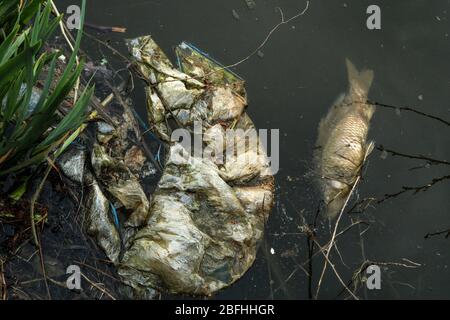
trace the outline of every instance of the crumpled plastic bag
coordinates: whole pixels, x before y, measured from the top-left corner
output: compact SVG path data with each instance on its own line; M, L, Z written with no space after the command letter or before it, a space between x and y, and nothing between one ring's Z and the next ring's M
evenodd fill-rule
M141 148L131 143L129 137L130 132L135 132L134 124L125 113L120 113L112 118L116 121L116 128L103 122L98 122L95 127L95 141L91 150L77 146L70 146L67 151L62 154L57 163L62 172L73 182L79 185L86 194L85 207L86 230L88 234L95 238L96 242L110 260L115 263L119 263L123 248L127 246L128 240L135 233L137 228L145 224L149 213L149 200L142 187L140 179L156 173L155 169L145 156ZM124 211L125 221L120 223L118 211Z
M132 210L126 222L126 226L137 227L142 225L146 222L149 212L149 202L137 178L132 173L125 163L109 156L105 148L99 145L94 145L92 153L92 167L97 178L104 183L106 190L113 196L128 210Z
M86 205L88 211L86 216L87 218L87 231L89 235L94 237L99 245L104 251L108 257L112 262L117 263L121 252L121 240L120 235L110 216L110 203L103 193L98 184L97 181L94 181L89 191L88 198Z
M247 104L243 80L187 43L182 43L176 50L180 63L178 71L152 39L148 36L129 41L129 45L140 71L152 83L146 89L149 122L155 132L167 145L164 171L150 202L142 187L142 181L147 172L153 173L141 149L131 144L128 134L135 131L128 113L120 114L116 128L101 122L97 124L95 142L91 151L69 149L58 163L63 172L75 183L83 184L88 193L86 204L87 229L111 261L117 265L123 281L135 289L138 297L157 290L198 295L209 295L233 283L243 275L254 262L258 244L263 235L264 227L273 203L273 181L267 156L257 136L249 133L256 129L245 111ZM204 151L201 155L186 149L183 144L171 139L172 130L182 127L193 133L198 122ZM117 216L113 217L113 209L125 209L125 223L118 225ZM228 136L230 129L241 134ZM228 150L239 150L237 157Z
M264 227L273 203L273 177L270 173L269 163L265 152L257 138L244 153L237 156L216 157L214 152L231 146L240 147L242 140L227 137L225 129L239 129L245 132L255 128L245 112L246 98L243 80L210 59L189 44L183 43L176 49L182 72L176 70L151 37L145 36L129 41L129 47L142 74L150 80L151 85L146 88L150 123L160 138L168 143L169 149L163 175L152 198L148 222L130 240L131 245L124 255L119 268L123 281L138 290L153 288L170 292L198 295L209 295L233 283L243 275L254 262L258 244L262 237ZM201 120L204 146L211 152L212 157L200 157L189 152L179 143L170 139L170 134L174 130L170 127L169 119L192 131L194 122Z
M253 261L256 243L262 233L256 227L259 216L253 216L255 212L246 212L234 189L220 178L219 171L215 165L187 155L184 148L176 143L171 149L164 173L153 199L150 219L145 227L138 232L134 238L133 246L126 252L120 272L122 276L131 278L138 281L140 286L164 287L173 292L208 295L238 279ZM140 276L137 280L134 272ZM268 196L267 203L271 202Z

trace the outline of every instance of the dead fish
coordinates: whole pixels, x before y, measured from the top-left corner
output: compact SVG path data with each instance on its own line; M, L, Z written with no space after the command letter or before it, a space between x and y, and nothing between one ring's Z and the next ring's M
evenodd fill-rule
M319 179L319 185L326 208L327 217L333 218L341 211L350 192L359 174L364 161L373 148L373 142L367 142L367 136L370 125L370 121L375 111L375 106L367 104L368 92L371 86L374 75L372 70L366 70L358 71L348 59L346 60L349 83L349 88L347 93L340 96L319 124L315 155L315 164Z

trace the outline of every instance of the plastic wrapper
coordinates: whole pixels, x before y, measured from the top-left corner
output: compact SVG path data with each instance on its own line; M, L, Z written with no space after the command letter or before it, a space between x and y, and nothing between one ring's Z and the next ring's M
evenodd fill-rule
M135 123L129 119L127 113L123 112L113 117L116 123L116 127L99 121L95 126L95 141L91 149L75 144L69 147L59 158L57 164L66 177L80 186L86 194L85 208L86 230L88 234L95 238L98 245L112 262L119 263L119 258L122 253L122 248L126 247L127 240L135 233L135 229L146 223L149 212L149 200L142 187L140 179L156 173L154 167L147 159L140 147L132 144L129 134L135 135ZM123 220L119 218L119 212L123 213Z
M88 209L87 216L87 232L96 239L97 243L103 250L107 256L112 262L117 263L121 252L121 241L120 236L112 219L110 213L110 203L109 201L102 192L97 182L94 181L88 195L88 199L86 205Z
M122 281L135 289L135 295L142 297L153 290L208 296L238 280L253 264L256 254L273 201L273 181L267 156L260 142L252 122L245 112L247 103L243 80L191 45L183 42L176 50L180 69L175 68L154 41L148 36L129 41L130 49L140 71L152 83L146 88L149 122L154 131L166 145L163 174L151 198L143 190L142 185L148 162L142 150L130 142L138 136L133 119L125 112L120 114L116 128L101 122L96 125L95 143L89 152L68 151L63 157L60 165L64 173L75 182L83 181L88 191L86 210L88 231L111 260L117 264ZM172 135L176 129L185 129L195 139L199 139L203 150L192 150ZM117 210L121 211L121 220L117 215ZM91 166L84 165L89 158Z
M83 150L75 148L71 148L66 152L59 158L57 162L63 173L71 180L80 184L82 184L84 179L85 169L86 152Z
M109 193L118 200L126 209L131 211L126 223L127 226L136 227L143 225L148 217L149 211L149 202L137 178L132 173L128 167L123 162L108 156L106 148L99 145L94 145L92 156L92 165L96 177L102 182Z
M153 196L146 225L130 239L131 246L125 253L118 272L127 284L139 290L154 288L174 293L184 293L196 295L210 295L236 281L249 269L255 259L257 246L262 237L265 223L273 202L273 178L270 173L268 160L257 136L245 134L255 128L245 112L246 98L243 80L189 44L183 43L177 49L180 71L176 70L149 35L129 41L130 48L140 70L153 84L146 89L150 123L162 140L167 142L169 148L162 177ZM202 144L211 156L197 155L177 141L171 141L170 133L176 128L169 126L170 120L190 132L195 132L194 122L201 123ZM243 139L251 139L250 147L235 156L228 154L220 157L221 151L239 147ZM227 136L227 129L240 129L244 136Z

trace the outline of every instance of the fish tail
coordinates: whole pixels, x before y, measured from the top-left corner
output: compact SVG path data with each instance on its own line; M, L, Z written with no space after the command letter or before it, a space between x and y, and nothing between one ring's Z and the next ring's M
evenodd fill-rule
M349 83L350 94L355 95L362 100L366 100L367 98L368 92L372 84L374 76L373 70L365 69L361 71L358 71L352 62L347 58L346 61Z

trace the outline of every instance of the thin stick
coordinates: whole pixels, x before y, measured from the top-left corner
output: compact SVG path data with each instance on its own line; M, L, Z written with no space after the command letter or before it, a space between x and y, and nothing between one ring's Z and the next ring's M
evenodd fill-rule
M277 9L280 13L281 19L279 23L272 28L263 41L251 54L242 59L237 62L224 67L222 68L225 69L232 68L237 66L245 62L258 53L266 44L270 39L274 32L275 32L282 26L289 23L298 18L306 13L309 8L309 1L306 1L306 5L304 9L299 13L295 15L287 20L285 20L284 14L281 8L277 6Z
M445 238L449 238L450 236L450 228L445 230L432 233L427 233L424 238L427 239L431 237L445 234Z
M312 256L314 252L314 246L315 242L313 241L312 240L312 236L308 236L306 240L307 240L308 254L308 272L309 270L308 279L308 296L310 300L313 299L312 279L313 275L313 271Z
M331 240L326 250L325 261L324 265L319 281L315 296L316 300L320 291L322 281L327 268L327 265L329 261L329 256L336 237L338 227L344 211L347 205L349 200L353 193L356 188L357 185L360 180L360 175L358 175L349 194L346 199L344 205L341 210L335 225Z
M379 262L367 260L364 261L360 266L353 274L352 278L347 285L347 287L351 285L353 285L355 291L358 290L359 283L362 282L358 279L360 279L361 275L369 266L373 265L384 266L386 267L391 266L409 268L409 269L418 268L422 266L421 264L417 263L405 258L401 259L407 263L395 262ZM345 290L343 289L337 296L339 297Z
M280 13L281 18L280 22L273 27L269 32L261 44L253 51L247 56L236 62L232 64L221 67L205 75L193 77L189 77L185 79L197 80L202 79L211 75L217 72L227 69L235 67L247 61L255 55L265 46L275 32L282 26L288 24L294 20L305 14L309 8L309 1L306 1L306 5L304 9L300 12L292 17L286 20L283 12L281 8L277 8ZM131 64L133 64L133 61L105 42L89 34L84 31L83 33L90 38L99 43L103 45L112 51L126 61ZM136 68L137 73L141 75L143 79L147 78ZM178 79L164 81L167 82L174 81L178 81Z
M433 115L417 110L411 107L405 106L395 106L377 102L367 100L367 104L385 108L402 110L411 112L440 122L448 126L450 126L450 121L448 121Z
M391 198L395 198L407 192L413 192L413 194L416 194L420 192L424 192L426 191L435 185L446 180L450 180L450 175L446 175L438 178L434 178L428 183L421 186L403 186L401 191L394 193L389 194L385 194L383 198L377 200L378 205L379 204Z
M303 270L303 267L307 266L312 260L314 258L319 254L320 250L317 250L304 262L297 266L291 273L282 283L282 285L286 284L298 271L299 270ZM338 237L342 236L346 233L352 228L361 224L367 223L368 222L359 221L361 222L356 222L344 230L340 232L337 234L335 240L335 244L337 241ZM303 226L308 231L298 234L304 234L306 233L309 237L313 238L312 231L308 226ZM274 291L274 293L278 292L282 286L278 286ZM327 242L323 247L328 246L330 242Z
M77 264L81 265L97 272L115 281L120 282L120 280L105 272L97 268L87 264L81 261L76 261Z
M7 300L7 286L4 274L4 261L0 259L0 276L1 284L0 282L1 287L2 291L1 289L2 294L1 299L3 300Z
M44 184L52 168L53 167L49 165L46 170L42 179L31 199L30 204L30 222L33 239L34 243L36 247L40 247L39 239L38 238L36 229L36 225L34 220L35 212L35 205L39 197L42 190Z
M320 245L315 239L314 241L319 247L321 252L325 259L330 265L339 281L347 292L356 300L360 300L359 299L348 287L340 276L336 269L334 265L329 259L329 253L331 249L328 249L326 253L325 253L323 249ZM318 291L316 294L316 300L317 298ZM320 289L320 287L317 288Z
M51 172L52 166L48 165L45 173L36 191L33 195L31 199L30 208L30 220L33 239L35 244L39 251L40 261L42 271L43 275L48 298L51 299L51 296L49 287L46 274L46 270L44 260L41 243L37 234L36 227L34 219L35 211L35 205L40 195L45 182L50 172Z
M81 276L87 281L94 287L98 290L104 294L105 294L113 300L116 300L116 298L110 294L107 290L101 287L97 284L92 281L86 276L82 273L81 272Z
M365 251L364 240L362 233L361 225L360 224L358 225L359 235L360 246L362 261L366 261L367 260ZM364 287L363 293L364 295L364 299L367 300L368 300L367 287Z
M397 156L405 158L421 160L427 161L432 164L435 164L450 165L450 162L445 160L441 160L421 155L413 155L399 152L389 149L386 148L382 145L380 145L376 147L379 151L384 151L392 155L393 156Z
M335 240L339 223L350 199L354 192L361 178L361 172L364 164L373 148L372 147L368 147L364 156L361 166L360 171L348 195L342 208L341 208L339 216L336 222L332 237L329 244L327 248L326 256L326 260L320 277L317 289L315 298L317 299L318 295L320 291L322 281L327 268L327 264L329 260L329 256Z
M117 27L103 26L93 24L85 22L85 26L93 29L98 31L105 32L111 32L124 33L126 32L126 28L121 27Z
M44 185L53 167L52 164L61 153L64 147L63 141L69 136L69 132L62 137L58 143L59 148L54 154L54 159L47 158L49 163L43 177L36 190L31 198L30 205L30 224L34 243L38 249L40 256L41 265L42 271L44 277L48 298L51 299L51 297L47 279L45 265L42 251L42 247L36 230L36 224L34 220L35 212L35 205L39 198Z

